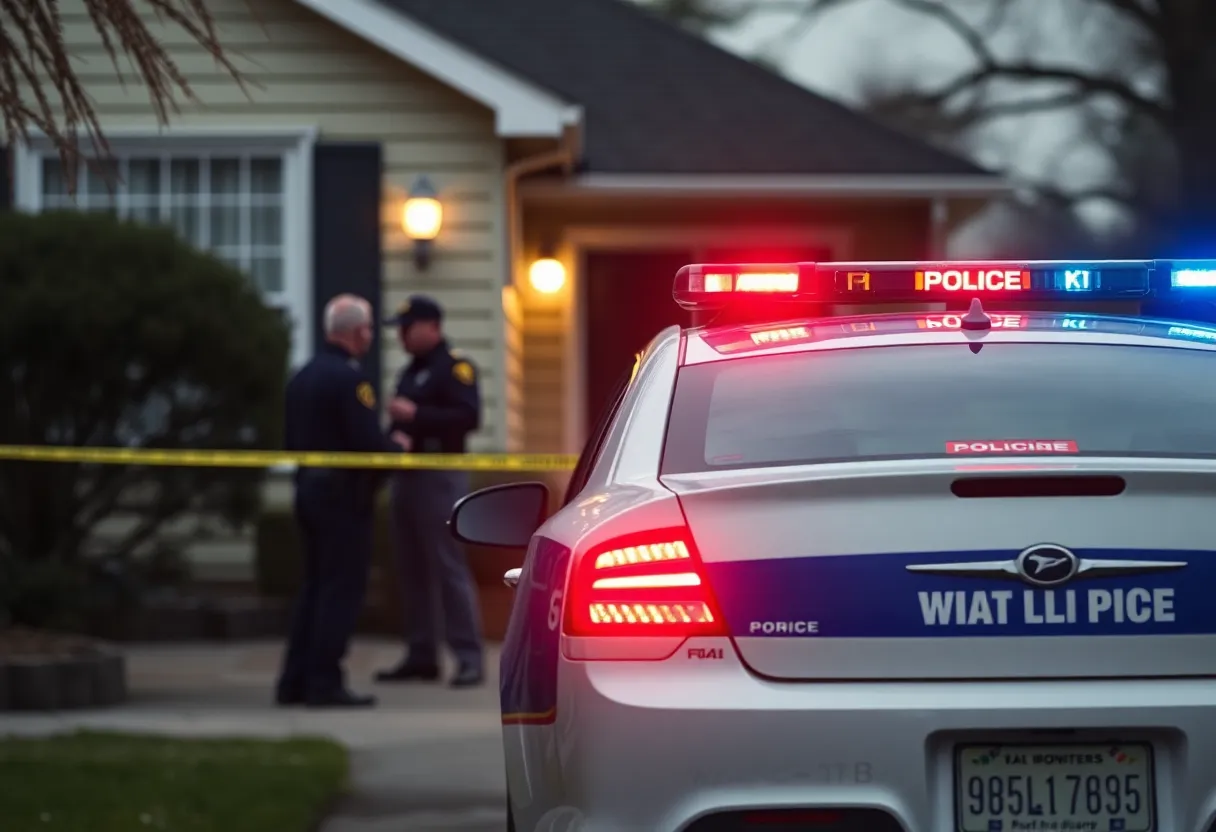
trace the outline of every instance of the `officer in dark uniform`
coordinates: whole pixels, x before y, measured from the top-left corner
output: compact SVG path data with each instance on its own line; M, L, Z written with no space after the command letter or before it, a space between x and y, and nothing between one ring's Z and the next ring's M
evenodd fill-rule
M469 491L466 472L446 470L406 470L394 473L391 488L393 527L403 594L407 655L397 667L376 674L377 681L435 680L439 677L436 596L440 602L445 637L460 666L450 685L457 687L475 686L483 681L483 652L476 589L461 546L454 540L447 525L454 503ZM442 331L442 310L433 299L415 294L385 323L397 326L401 344L412 359L399 378L396 394L389 408L393 429L408 435L412 453L464 453L467 435L481 426L478 372L470 360L450 349Z
M375 697L355 695L346 688L342 664L364 600L372 554L374 497L379 478L373 470L298 468L295 477L295 513L303 545L303 583L276 691L279 705L304 704L319 707L375 705ZM286 392L285 446L288 451L373 452L402 452L408 443L404 435L385 436L380 425L375 394L359 363L373 342L371 305L363 298L342 294L329 302L324 317L327 344L290 380Z

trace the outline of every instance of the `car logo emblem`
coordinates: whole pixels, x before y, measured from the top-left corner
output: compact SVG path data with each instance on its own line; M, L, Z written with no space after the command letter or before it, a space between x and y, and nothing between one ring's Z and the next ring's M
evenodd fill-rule
M1078 558L1068 550L1052 544L1039 544L1023 551L1015 560L1017 572L1027 582L1036 586L1047 587L1056 586L1067 582L1076 575L1079 564Z
M1187 567L1186 561L1080 558L1069 550L1056 544L1042 543L1029 547L1011 560L927 563L907 565L905 569L910 572L976 578L992 578L1021 581L1039 588L1048 588L1062 585L1069 581L1110 576L1127 576L1177 570Z

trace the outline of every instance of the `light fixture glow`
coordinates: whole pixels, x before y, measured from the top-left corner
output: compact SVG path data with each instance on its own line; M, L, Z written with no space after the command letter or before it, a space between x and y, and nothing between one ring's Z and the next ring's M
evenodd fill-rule
M426 196L412 196L406 200L403 212L403 228L407 236L413 241L433 241L438 235L442 227L443 217L443 207L437 198Z
M535 260L531 265L529 272L530 285L538 292L545 294L552 294L561 290L565 284L566 272L564 265L556 258L546 257Z

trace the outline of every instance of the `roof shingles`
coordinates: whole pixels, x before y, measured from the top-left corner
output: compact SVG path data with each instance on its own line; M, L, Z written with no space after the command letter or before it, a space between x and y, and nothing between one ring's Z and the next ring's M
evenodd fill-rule
M972 163L893 130L662 21L625 0L379 0L456 43L583 108L585 120L585 169L598 173L663 174L982 175L990 173Z

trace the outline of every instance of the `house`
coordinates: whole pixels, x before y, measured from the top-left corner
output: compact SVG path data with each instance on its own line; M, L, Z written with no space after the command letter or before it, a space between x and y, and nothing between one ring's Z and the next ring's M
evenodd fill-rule
M245 94L178 28L160 28L202 105L185 105L170 127L159 131L142 87L121 85L81 3L65 4L62 25L122 164L119 211L169 221L248 270L270 301L288 309L297 323L293 356L301 362L317 344L317 317L323 300L343 288L363 292L388 311L412 291L432 293L448 306L451 338L482 367L486 411L477 449L577 452L590 414L636 350L657 328L678 319L670 300L670 280L679 264L736 257L914 258L940 249L944 233L1006 185L997 177L882 126L651 17L625 0L262 0L212 0L221 36L255 85ZM11 149L16 205L31 210L66 203L57 162L39 142ZM444 219L426 269L417 268L401 222L404 199L422 175L434 184ZM529 280L530 265L544 255L564 264L565 283L538 291ZM389 385L403 358L387 336L377 371ZM79 201L85 209L115 197L86 184Z
M950 230L1008 187L989 172L887 128L660 21L626 0L220 0L208 0L223 40L254 85L245 93L180 28L155 24L201 104L184 104L169 128L159 129L143 88L120 84L80 0L64 3L62 25L119 162L123 184L116 195L85 183L77 202L85 210L114 203L120 213L168 222L248 271L269 302L285 308L296 323L292 358L302 363L318 344L320 306L337 291L357 291L387 313L412 292L431 293L447 307L449 337L481 366L485 425L473 443L474 450L576 452L609 388L651 334L680 318L669 294L677 267L698 260L913 258L939 253ZM14 204L26 210L69 204L56 157L36 140L9 148ZM403 207L422 177L434 188L444 216L436 239L419 245L403 229ZM387 330L371 362L387 387L404 360Z

